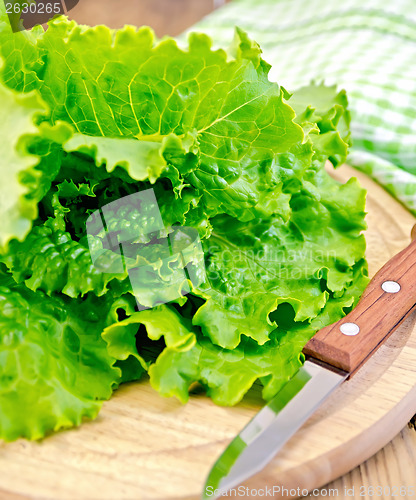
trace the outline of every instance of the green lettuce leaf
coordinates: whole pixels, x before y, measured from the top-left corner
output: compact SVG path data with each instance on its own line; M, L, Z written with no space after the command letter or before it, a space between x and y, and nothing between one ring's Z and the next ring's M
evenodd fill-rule
M60 203L56 194L53 198L54 216L48 219L44 224L33 227L23 243L16 240L10 241L8 254L0 258L8 267L17 283L23 283L31 290L35 291L40 290L51 296L56 292L62 292L70 297L77 298L93 290L97 296L105 295L108 283L115 279L126 280L128 272L105 272L103 268L97 269L92 260L88 244L82 244L72 239L71 234L66 229L65 214L67 210ZM105 263L111 271L116 256L107 252ZM62 189L67 191L74 188L64 184ZM86 188L81 186L80 191Z
M2 1L0 4L0 59L4 59L3 79L7 86L19 92L28 93L40 87L40 81L36 72L43 66L42 56L37 45L37 40L43 35L43 29L39 26L29 31L25 30L18 33L13 33L9 21L8 16L5 11L5 5Z
M37 189L31 185L36 184L40 173L34 169L40 160L29 152L29 144L31 137L39 133L35 123L35 117L40 113L45 111L45 106L35 93L21 95L7 88L2 84L0 78L0 118L2 125L0 137L0 149L2 153L0 161L0 216L2 220L0 231L0 250L14 237L23 239L29 231L33 220L37 215L37 203L40 199L32 194Z
M336 168L347 160L348 148L351 144L350 133L350 114L348 110L348 102L345 90L338 91L336 86L327 87L323 84L317 85L313 81L310 85L296 90L290 98L289 103L296 112L296 123L300 124L313 143L314 149L314 159L324 161L328 158Z
M104 165L110 174L117 167L125 168L132 179L139 181L150 180L153 184L168 167L167 159L164 157L170 158L173 154L180 155L185 155L190 152L183 147L190 147L194 141L192 137L183 145L181 140L174 134L167 135L158 141L139 140L126 138L96 137L80 134L75 134L64 147L65 151L83 153L93 158L97 167Z
M207 266L208 282L194 293L206 299L206 303L196 312L193 321L215 344L231 350L240 343L242 335L253 338L261 345L270 338L270 334L277 325L269 317L281 302L289 303L296 310L296 321L310 320L320 315L326 303L342 295L352 285L356 266L360 266L366 273L366 264L362 258L365 252L365 241L362 231L366 229L365 218L365 192L354 178L342 186L324 171L324 164L334 152L341 157L346 144L335 131L339 138L336 148L320 143L319 155L311 137L326 135L331 132L317 130L309 133L305 144L298 148L296 156L292 153L277 155L275 161L284 191L288 194L288 218L259 219L244 223L227 216L218 216L210 220L214 230L211 236L204 244ZM335 89L328 88L328 110L321 108L320 115L333 117L332 98ZM343 108L337 111L340 116L347 113ZM292 165L288 174L287 164Z
M34 220L38 217L38 204L49 190L60 169L61 163L61 144L67 141L72 132L68 125L59 123L54 126L38 123L42 115L46 112L47 108L45 104L35 91L25 94L20 94L4 86L0 77L0 99L2 103L0 111L0 116L3 127L0 139L0 149L3 153L0 162L0 215L3 221L0 230L0 252L6 250L10 239L24 240L31 228Z
M0 438L9 441L21 437L38 440L49 431L80 424L84 417L95 418L103 401L109 398L121 379L121 370L114 366L116 359L109 354L101 335L105 326L117 320L116 310L122 308L132 311L128 301L122 300L116 302L109 296L105 299L98 299L91 295L81 301L59 298L50 298L39 292L35 294L23 286L12 285L10 276L0 273Z

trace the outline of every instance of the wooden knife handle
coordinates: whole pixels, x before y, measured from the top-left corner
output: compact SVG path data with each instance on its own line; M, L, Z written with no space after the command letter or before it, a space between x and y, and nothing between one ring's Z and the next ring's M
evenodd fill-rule
M356 307L346 316L337 322L322 329L308 342L303 351L305 355L318 359L352 374L365 362L416 307L416 241L413 241L410 245L385 264L369 284Z

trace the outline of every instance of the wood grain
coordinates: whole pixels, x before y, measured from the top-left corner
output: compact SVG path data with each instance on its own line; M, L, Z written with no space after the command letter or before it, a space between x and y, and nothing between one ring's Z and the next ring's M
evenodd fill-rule
M408 425L387 445L374 456L342 477L326 485L318 491L305 497L321 500L330 496L339 498L352 499L374 500L374 495L370 496L371 486L378 495L381 487L381 493L377 496L380 500L396 498L411 498L416 496L416 432L413 426ZM400 488L404 488L401 493L400 492Z
M304 349L304 353L341 369L351 374L355 373L365 361L369 358L416 307L416 239L404 249L387 262L375 275L363 294L359 303L349 314L337 322L322 329L308 342ZM353 336L343 335L341 329L345 324L353 324L359 327L359 333ZM400 290L396 293L390 293L383 291L382 284L388 281L392 281L400 285Z
M116 0L80 0L79 4L72 10L68 14L71 19L75 19L78 23L91 25L104 24L112 28L120 28L127 24L138 26L147 25L152 27L159 38L165 35L175 36L181 33L213 10L215 4L214 0Z
M22 441L0 445L0 500L115 500L191 500L199 498L204 479L210 467L226 445L259 409L261 403L257 387L235 408L217 407L202 394L193 396L186 407L174 400L161 398L147 382L123 386L104 407L98 419L84 424L78 429L61 432L37 443ZM392 439L407 423L416 411L416 332L413 317L407 320L357 375L339 390L284 448L267 469L253 479L254 485L279 484L289 487L317 488L347 472L371 456ZM408 244L413 218L378 186L363 178L369 192L367 207L369 228L367 235L370 270L372 274L388 259ZM354 172L344 167L333 175L344 181Z

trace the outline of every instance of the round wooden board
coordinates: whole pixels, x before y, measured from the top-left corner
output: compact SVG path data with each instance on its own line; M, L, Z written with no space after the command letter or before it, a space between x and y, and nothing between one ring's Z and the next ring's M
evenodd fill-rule
M187 405L183 406L175 400L162 398L145 382L122 386L104 407L96 421L84 423L80 428L57 433L41 442L18 441L10 444L0 443L0 499L5 500L29 499L76 500L192 500L200 497L205 478L211 466L227 444L258 410L261 404L259 392L254 388L241 404L233 408L218 407L203 395L193 396ZM353 379L343 385L289 442L266 469L245 484L251 488L282 486L289 489L312 489L323 485L364 461L390 441L406 424L416 411L416 339L415 316L406 321ZM367 207L369 228L367 234L370 273L374 274L389 258L407 245L414 218L382 189L364 176L345 166L331 175L343 182L355 175L368 190Z

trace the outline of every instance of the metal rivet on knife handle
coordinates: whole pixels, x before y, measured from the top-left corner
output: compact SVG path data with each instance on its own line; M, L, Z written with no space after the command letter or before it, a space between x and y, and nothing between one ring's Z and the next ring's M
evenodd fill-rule
M340 331L345 335L349 336L353 336L357 335L360 331L360 330L359 326L355 323L342 323L340 327Z
M351 374L357 371L363 363L367 360L412 311L416 309L416 239L410 245L384 265L371 281L357 305L347 316L336 323L320 330L308 343L304 349L304 354L341 369ZM349 330L348 323L359 326L359 335L349 334L340 335L340 331L344 333L343 329Z
M401 288L400 284L395 281L386 281L382 284L382 288L385 292L390 293L398 293L401 289Z

